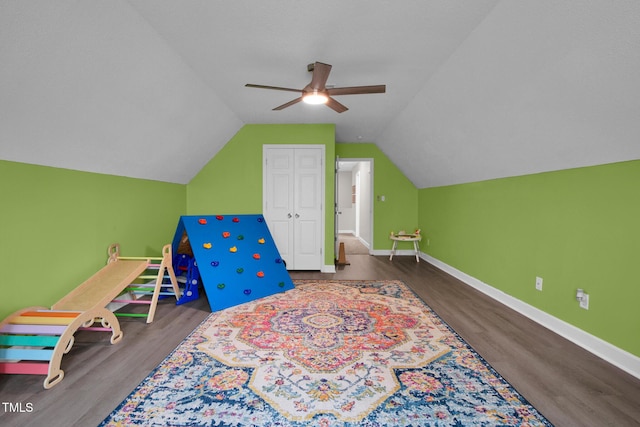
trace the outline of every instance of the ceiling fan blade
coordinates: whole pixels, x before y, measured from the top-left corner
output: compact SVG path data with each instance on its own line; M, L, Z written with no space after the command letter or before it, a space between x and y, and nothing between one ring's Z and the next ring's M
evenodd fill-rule
M272 109L278 111L293 105L297 103L302 101L302 97L300 97Z
M328 94L332 96L335 95L368 94L383 93L387 92L386 91L386 85L373 85L369 86L361 86L349 87L331 88L327 89Z
M330 72L332 67L331 65L318 62L313 63L313 74L311 82L308 87L313 90L321 91L325 89L325 86Z
M348 110L348 108L334 99L330 97L329 98L326 104L326 105L338 113L340 113L344 112Z
M249 84L245 84L245 88L246 87L276 90L284 91L288 91L301 93L302 91L301 89L297 89L281 87L264 85Z

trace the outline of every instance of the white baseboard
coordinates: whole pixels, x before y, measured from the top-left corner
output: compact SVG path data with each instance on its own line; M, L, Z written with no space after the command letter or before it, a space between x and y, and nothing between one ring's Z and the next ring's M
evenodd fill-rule
M411 249L400 249L395 251L395 255L393 256L410 256L415 257L415 251ZM389 257L391 254L391 250L381 250L377 249L379 250L374 250L370 251L370 254L376 256L385 256Z
M363 239L361 238L363 237L357 236L358 239L360 243L361 243L368 249L370 249L370 244Z
M543 311L505 293L427 254L421 252L420 257L426 261L499 302L520 313L550 330L576 344L637 378L640 378L640 358L576 327Z
M321 273L335 273L336 271L335 265L333 264L329 265L325 265L321 267Z

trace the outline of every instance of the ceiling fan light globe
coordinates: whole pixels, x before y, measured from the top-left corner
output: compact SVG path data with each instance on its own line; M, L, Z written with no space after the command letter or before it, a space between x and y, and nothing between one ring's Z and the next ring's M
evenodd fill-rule
M308 104L314 105L325 104L328 102L328 96L322 93L318 93L317 91L314 91L303 96L303 101Z

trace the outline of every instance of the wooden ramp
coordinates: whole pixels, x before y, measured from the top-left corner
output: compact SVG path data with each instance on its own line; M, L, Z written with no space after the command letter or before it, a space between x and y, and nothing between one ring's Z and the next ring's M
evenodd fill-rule
M126 261L110 262L90 278L52 306L52 310L69 310L81 311L90 310L98 306L104 307L124 291L124 289L146 270L149 261L135 260L137 261Z

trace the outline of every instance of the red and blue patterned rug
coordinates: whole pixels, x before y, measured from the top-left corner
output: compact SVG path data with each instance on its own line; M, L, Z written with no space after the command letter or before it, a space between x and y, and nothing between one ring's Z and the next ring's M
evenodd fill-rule
M297 281L295 289L211 314L103 421L102 426L144 425L149 426L548 426L552 425L401 281Z

